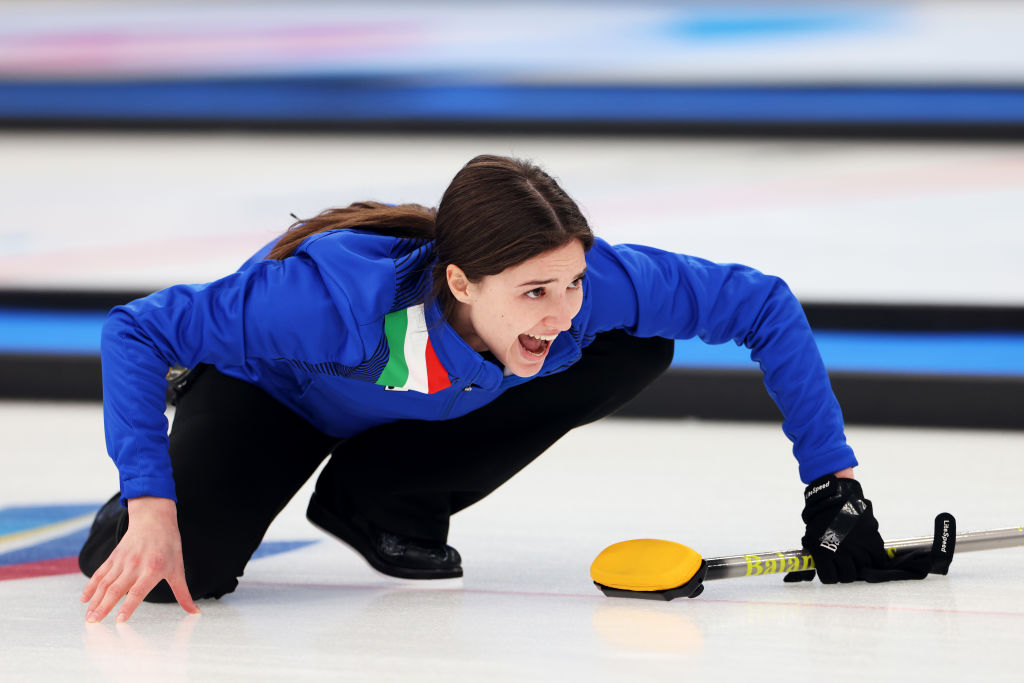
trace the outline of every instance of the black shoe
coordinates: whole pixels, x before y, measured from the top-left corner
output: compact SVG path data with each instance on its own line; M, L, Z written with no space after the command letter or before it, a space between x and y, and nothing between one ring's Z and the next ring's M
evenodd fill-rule
M88 536L79 553L79 567L85 576L91 577L113 551L123 536L127 528L127 510L120 505L120 493L115 493L98 511L93 522Z
M307 517L313 524L341 540L358 552L377 571L395 577L413 579L434 579L463 577L460 555L453 547L439 543L433 544L380 530L368 524L350 519L327 508L313 493L307 511Z
M127 514L126 508L123 507L120 502L121 495L119 491L113 495L97 512L90 530L90 534L95 532L104 525L111 524L117 524L120 528L120 523Z

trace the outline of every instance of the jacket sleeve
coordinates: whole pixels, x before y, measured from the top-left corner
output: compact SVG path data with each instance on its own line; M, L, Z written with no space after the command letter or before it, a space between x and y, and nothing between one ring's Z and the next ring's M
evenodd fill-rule
M802 308L786 284L780 279L738 264L718 264L694 257L637 245L609 245L599 241L588 255L591 308L587 326L593 331L621 328L635 335L687 339L697 337L709 345L732 341L747 348L762 372L767 391L782 412L784 433L791 441L803 482L858 464L851 449L846 443L842 413Z
M142 496L176 498L168 450L167 421L164 415L168 368L173 365L192 367L199 363L229 367L252 381L258 381L258 370L249 362L255 359L312 358L328 339L340 362L362 357L361 341L345 331L356 329L351 309L327 295L315 266L301 257L276 261L265 261L209 284L174 286L112 310L103 327L101 343L105 437L107 449L119 472L122 500Z

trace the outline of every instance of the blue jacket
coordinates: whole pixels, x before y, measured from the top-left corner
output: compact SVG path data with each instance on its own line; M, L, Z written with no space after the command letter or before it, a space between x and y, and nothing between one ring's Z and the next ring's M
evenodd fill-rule
M233 274L208 284L174 286L112 310L102 330L104 416L107 448L119 471L123 499L144 496L175 498L165 419L166 374L170 365L212 364L225 374L255 384L328 435L345 438L376 425L406 418L440 420L461 416L492 401L511 386L530 380L504 374L501 368L470 348L442 318L436 302L422 308L431 345L451 384L434 394L392 390L377 383L390 355L383 325L386 314L421 304L430 288L430 266L434 259L431 241L391 238L351 229L318 233L306 239L289 259L265 260L268 244ZM784 282L742 265L721 264L638 245L611 245L599 239L588 253L582 307L569 330L555 339L538 377L558 372L572 365L598 333L619 328L639 337L699 338L712 345L732 340L749 348L764 373L765 385L784 415L783 429L792 442L803 482L857 464L851 448L845 443L842 416L802 309Z

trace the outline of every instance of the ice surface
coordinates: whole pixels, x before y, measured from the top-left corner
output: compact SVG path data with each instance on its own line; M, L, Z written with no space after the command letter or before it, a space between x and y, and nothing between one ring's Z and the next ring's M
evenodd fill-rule
M700 599L665 602L605 598L589 581L589 563L603 547L628 538L651 537L681 541L709 556L794 548L801 534L801 489L788 444L777 425L680 421L607 420L573 432L495 494L453 518L450 541L464 555L465 578L432 584L402 581L378 575L355 554L306 523L303 512L310 488L303 489L275 522L266 538L279 541L314 540L313 545L251 561L237 591L219 601L202 601L202 616L187 616L177 605L142 605L128 624L86 624L78 596L86 580L77 574L0 581L0 679L5 681L288 680L593 681L803 679L827 671L829 680L1020 680L1019 648L1024 645L1024 596L1019 580L1024 548L958 555L949 576L915 582L873 585L784 584L778 576L710 582ZM951 510L963 531L1024 524L1018 481L1024 478L1024 433L853 427L847 433L861 460L860 475L887 538L928 535L934 513ZM116 488L116 475L103 450L100 406L0 402L0 506L100 503Z

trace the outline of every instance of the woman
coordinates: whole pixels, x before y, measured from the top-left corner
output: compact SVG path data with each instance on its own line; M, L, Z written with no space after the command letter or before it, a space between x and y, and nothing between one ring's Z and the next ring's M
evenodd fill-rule
M127 594L116 618L126 620L142 601L178 601L188 612L199 611L192 600L230 593L274 517L328 455L307 512L311 521L350 545L380 572L414 579L462 576L460 556L446 541L450 515L485 497L572 428L604 417L633 397L670 364L674 340L697 336L709 343L742 342L764 370L766 386L782 411L803 481L810 482L805 545L816 546L847 501L857 501L833 551L814 550L822 581L854 581L885 562L877 526L851 472L856 460L844 437L842 417L801 307L782 281L742 266L720 264L640 246L613 246L595 239L579 209L551 177L529 162L480 155L458 172L435 211L414 205L353 204L295 224L282 238L258 252L235 273L208 285L172 287L113 310L102 332L103 388L107 447L120 472L121 492L100 510L81 555L89 622L102 619ZM167 369L176 364L194 369L174 386L177 409L169 440L164 416Z

